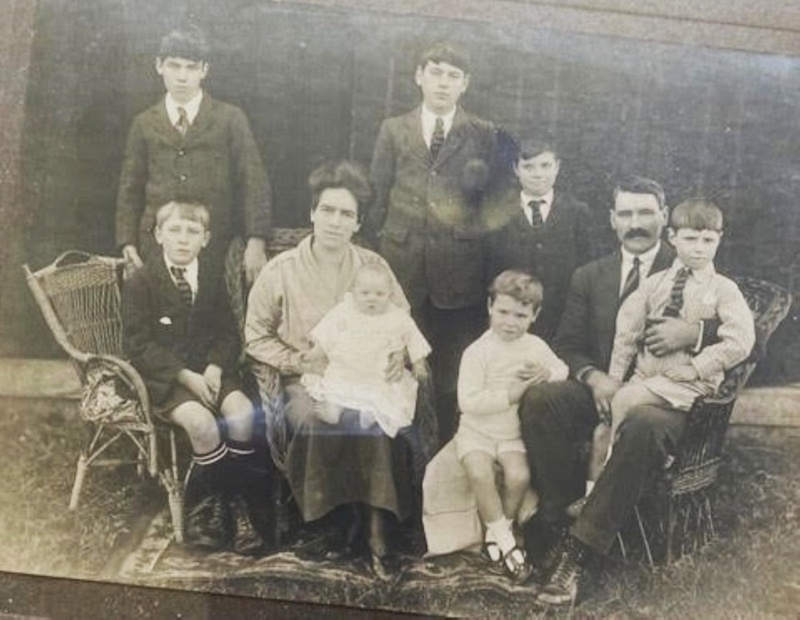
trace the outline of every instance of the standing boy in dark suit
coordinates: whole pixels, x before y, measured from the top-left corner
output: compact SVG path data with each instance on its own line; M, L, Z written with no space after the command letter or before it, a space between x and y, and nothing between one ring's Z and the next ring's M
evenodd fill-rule
M245 116L239 108L212 98L200 87L208 72L209 48L201 31L195 27L171 32L163 38L155 66L164 83L167 92L166 97L135 117L129 133L120 178L117 205L117 242L131 267L140 267L143 259L160 258L161 252L154 242L155 213L160 206L178 197L200 200L209 207L211 240L205 254L208 264L221 270L230 240L238 234L247 238L243 263L246 279L251 283L266 261L265 245L271 219L271 191L258 149Z
M485 319L485 273L481 213L482 195L494 164L496 137L494 126L465 112L457 103L469 85L469 63L465 54L448 44L438 43L422 54L416 67L415 80L422 93L422 104L413 111L383 122L376 142L371 168L371 178L377 196L367 220L367 233L379 236L379 251L390 264L410 302L413 314L433 348L432 363L441 441L446 442L454 434L457 371L461 353L483 331Z
M172 201L156 211L155 240L163 249L161 257L150 261L127 280L123 292L124 345L132 364L143 377L156 416L185 430L193 448L193 465L186 485L184 502L186 538L189 544L216 550L227 547L232 541L234 550L243 554L259 554L267 549L272 521L269 497L270 478L267 459L256 456L252 443L254 406L241 390L237 364L239 348L236 326L230 311L221 277L197 256L209 243L209 210L202 204Z
M541 312L533 327L533 332L549 341L554 335L563 310L572 273L579 266L589 261L593 255L593 243L590 231L590 217L587 205L558 188L554 188L561 164L557 149L553 143L526 138L520 142L518 156L513 168L519 184L492 201L492 208L488 210L487 221L490 231L487 247L488 280L508 269L522 269L538 277L544 288L544 299Z

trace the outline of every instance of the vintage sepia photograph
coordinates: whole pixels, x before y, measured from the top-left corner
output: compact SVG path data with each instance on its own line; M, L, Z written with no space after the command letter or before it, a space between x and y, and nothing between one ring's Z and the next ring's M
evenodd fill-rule
M0 151L0 616L17 618L414 617L515 618L796 618L800 604L800 300L800 10L791 2L772 0L763 7L622 0L379 2L372 0L0 0Z

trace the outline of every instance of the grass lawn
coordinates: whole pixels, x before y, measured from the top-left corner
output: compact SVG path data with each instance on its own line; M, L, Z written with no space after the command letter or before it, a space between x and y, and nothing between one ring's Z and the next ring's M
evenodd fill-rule
M718 538L705 548L669 566L652 571L642 563L613 556L592 566L572 617L583 618L797 618L800 605L800 478L795 467L800 458L800 429L760 429L737 427L732 430L728 444L729 462L724 466L715 504ZM72 417L57 410L29 412L21 401L5 401L0 408L0 527L0 570L91 579L110 578L104 571L117 538L126 534L126 527L158 497L152 485L136 483L130 468L93 470L86 480L79 511L71 512L67 509L76 456L85 432ZM479 613L491 616L490 608Z

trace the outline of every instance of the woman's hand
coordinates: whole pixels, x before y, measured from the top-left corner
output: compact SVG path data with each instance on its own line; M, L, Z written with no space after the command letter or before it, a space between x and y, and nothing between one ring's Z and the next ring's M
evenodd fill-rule
M328 358L321 346L314 344L312 348L302 353L300 357L300 369L302 374L315 374L322 375L329 362Z
M412 363L412 373L414 377L418 382L422 383L427 381L430 373L428 365L426 360L427 359L423 358Z
M400 381L406 366L406 355L405 350L399 350L389 354L387 365L385 369L385 378L388 383L394 383Z
M185 387L200 400L202 404L210 409L215 408L215 400L214 396L209 388L204 376L196 372L184 368L178 374L177 379L179 383Z

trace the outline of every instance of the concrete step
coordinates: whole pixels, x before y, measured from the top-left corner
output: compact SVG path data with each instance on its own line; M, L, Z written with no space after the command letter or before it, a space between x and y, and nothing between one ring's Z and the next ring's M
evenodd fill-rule
M14 406L23 406L50 411L55 407L65 412L77 411L81 383L70 361L11 358L0 358L0 402ZM732 417L732 424L800 427L800 382L781 386L746 388L737 400Z

